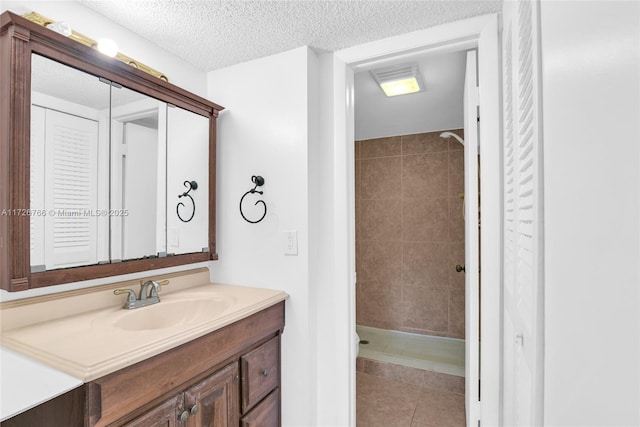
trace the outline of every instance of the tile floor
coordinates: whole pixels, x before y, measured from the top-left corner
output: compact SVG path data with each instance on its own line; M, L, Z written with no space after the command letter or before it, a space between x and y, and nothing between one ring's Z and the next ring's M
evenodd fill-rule
M426 388L364 373L357 371L357 427L465 427L465 420L464 394L460 394Z

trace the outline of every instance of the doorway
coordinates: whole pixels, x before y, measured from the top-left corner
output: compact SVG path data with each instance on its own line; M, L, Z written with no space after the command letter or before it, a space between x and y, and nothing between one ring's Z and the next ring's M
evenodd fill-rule
M465 157L476 158L476 110L473 90L465 91L465 81L470 80L469 87L476 88L476 50L451 52L423 53L414 57L392 58L372 69L365 68L355 73L355 175L356 243L356 330L360 338L359 355L357 362L357 424L362 425L403 425L409 427L413 422L431 425L465 424L465 310L476 316L476 321L466 320L471 325L470 338L477 337L477 291L469 294L474 300L465 305L465 195L474 198L471 208L477 210L477 180L465 180ZM421 84L419 91L399 96L386 96L374 79L382 70L392 70L394 77L402 73L415 72ZM477 271L477 230L471 238L476 247L469 250ZM478 288L477 274L467 279L471 287ZM465 125L465 105L470 103L470 119ZM464 137L466 132L473 145L465 148ZM471 367L469 375L477 377L477 368ZM401 384L415 389L408 394ZM384 401L393 403L393 408L385 408ZM478 223L471 214L468 221Z
M478 74L481 93L479 100L482 122L479 134L482 141L480 157L483 173L480 184L480 191L483 196L483 235L496 237L483 239L481 249L483 256L481 265L484 287L481 300L483 341L481 364L482 380L480 386L483 399L471 409L476 415L482 407L483 424L499 424L500 404L500 354L501 344L500 323L501 269L500 265L501 229L500 148L500 128L498 24L496 15L487 15L408 34L336 52L333 67L333 106L335 124L337 168L334 172L334 198L340 204L346 197L348 206L354 206L355 192L355 182L348 176L354 176L355 151L350 146L355 139L354 130L353 88L354 74L359 68L395 57L414 55L419 52L440 50L447 51L478 48ZM350 355L349 377L351 425L355 425L355 396L356 348L353 344L355 331L355 216L347 212L336 218L335 232L338 243L344 239L336 233L346 230L350 231L348 244L343 253L335 253L336 257L344 256L350 262L343 264L335 264L336 286L347 281L349 285L346 290L337 288L333 291L337 295L343 295L349 307L349 331L342 337Z

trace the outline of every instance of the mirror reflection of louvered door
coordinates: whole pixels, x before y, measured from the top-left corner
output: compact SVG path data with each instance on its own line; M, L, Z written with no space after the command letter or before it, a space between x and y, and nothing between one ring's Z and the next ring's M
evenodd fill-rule
M98 122L45 108L44 173L44 208L47 212L44 223L44 252L46 269L55 269L97 263L97 201L98 166L97 161L98 133Z
M538 2L526 0L517 2L504 2L503 49L503 100L504 222L504 419L504 426L531 426L543 424L543 299L542 148L540 82Z

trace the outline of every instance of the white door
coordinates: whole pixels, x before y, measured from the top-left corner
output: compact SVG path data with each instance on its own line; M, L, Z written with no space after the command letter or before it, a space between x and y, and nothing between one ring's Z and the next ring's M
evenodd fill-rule
M123 157L122 180L122 187L123 209L127 209L127 215L123 215L122 232L122 253L123 259L134 259L157 254L156 249L157 190L158 184L157 180L158 134L157 129L145 127L132 123L124 123L124 144L126 148L126 153Z
M44 204L48 212L45 218L45 259L46 269L56 269L97 263L97 217L93 215L97 208L97 190L98 176L97 171L98 125L96 121L53 110L45 109L45 139Z
M477 59L476 51L468 51L467 55L464 94L464 129L465 141L464 145L465 181L465 303L465 371L466 393L466 412L467 426L477 426L479 415L479 354L480 350L479 321L479 227L478 202L479 195L478 178L478 110Z
M505 2L503 40L503 101L504 221L504 326L503 373L504 385L503 420L505 425L514 426L543 425L542 380L543 376L542 255L542 193L539 76L537 2L532 1Z

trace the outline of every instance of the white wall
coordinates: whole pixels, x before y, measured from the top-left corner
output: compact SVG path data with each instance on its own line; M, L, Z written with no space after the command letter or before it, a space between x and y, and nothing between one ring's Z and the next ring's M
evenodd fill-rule
M167 156L169 160L166 177L167 189L167 203L166 207L167 215L166 225L167 231L167 253L179 254L183 253L200 252L204 248L209 246L208 229L209 208L208 203L209 185L208 181L209 159L209 119L178 107L170 107L167 111ZM193 202L187 197L177 197L187 191L184 181L196 181L198 188L189 192ZM180 208L181 219L187 220L193 213L193 218L188 222L181 221L177 214L177 203L184 203Z
M639 149L640 85L640 2L548 2L542 1L541 8L543 94L545 227L545 426L640 426L640 297L639 250L640 234L640 156Z
M305 46L291 51L213 71L208 74L209 97L227 108L218 120L217 177L217 248L219 259L212 269L212 280L223 283L280 289L288 292L290 296L286 303L286 324L282 342L282 425L293 426L314 425L316 384L315 323L309 276L309 227L308 150L311 129L309 113L309 75L313 73L315 54ZM241 218L238 207L241 196L252 187L251 175L262 175L265 180L263 199L269 208L266 218L258 224L250 224ZM298 230L298 256L284 255L283 230ZM258 195L245 198L247 216L258 219L260 212L251 212L251 205L258 199Z
M40 1L36 0L8 1L3 0L0 6L0 12L7 10L20 14L35 11L52 19L59 19L67 22L77 31L91 38L109 37L115 40L122 52L166 74L172 83L201 96L206 96L207 75L156 45L98 14L74 1ZM93 286L117 281L128 280L205 266L210 267L215 264L211 262L207 262L144 272L42 288L21 292L10 293L0 289L0 301L5 301Z
M8 10L20 15L34 11L51 19L67 22L76 31L95 40L103 37L113 39L119 47L119 51L163 73L168 77L170 82L187 90L202 96L206 95L206 74L147 40L86 7L74 1L16 0L1 1L0 12Z

